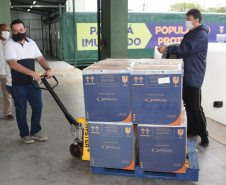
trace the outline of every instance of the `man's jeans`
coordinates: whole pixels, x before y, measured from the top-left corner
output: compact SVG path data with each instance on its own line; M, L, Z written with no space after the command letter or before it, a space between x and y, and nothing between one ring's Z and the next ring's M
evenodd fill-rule
M18 127L20 131L20 134L21 138L31 135L32 136L37 133L41 130L41 125L40 125L42 109L42 102L41 89L37 89L32 85L28 85L26 86L13 86L11 87L7 86L14 100L14 104L16 109L16 116ZM27 122L27 99L31 107L32 111L31 122L31 131L29 135L29 128Z

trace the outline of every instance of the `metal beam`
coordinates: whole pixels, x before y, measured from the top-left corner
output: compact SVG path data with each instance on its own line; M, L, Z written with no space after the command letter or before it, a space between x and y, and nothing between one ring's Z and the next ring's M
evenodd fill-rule
M32 8L59 8L59 5L11 5L10 7L13 8L30 8L32 6ZM67 6L61 5L62 9L63 8Z
M39 10L35 9L37 10L33 9L33 11L31 8L30 13L44 14L46 15L49 13L46 11L44 11L40 9ZM20 11L27 12L27 9L19 8L15 8L14 10Z

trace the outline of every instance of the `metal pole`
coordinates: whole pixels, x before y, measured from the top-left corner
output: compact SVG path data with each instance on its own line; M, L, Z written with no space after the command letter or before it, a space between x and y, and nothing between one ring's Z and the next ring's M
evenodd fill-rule
M64 60L63 53L63 47L62 45L63 41L62 43L63 38L61 37L63 37L62 32L63 27L62 24L62 15L61 8L61 4L59 4L59 13L60 19L59 17L60 25L60 45L61 49L60 47L61 51L61 60Z
M143 5L143 12L145 12L145 0L144 0Z
M50 16L49 15L51 14L48 13L48 17L49 31L48 29L49 33L49 47L50 45L49 49L50 55L53 56L52 49L52 33L50 20Z
M205 0L204 1L204 13L205 11Z
M75 15L75 0L73 0L73 32L74 46L74 66L77 67L76 54L76 49L77 51L76 44L76 30Z
M100 27L101 29L100 24L101 23L100 16L100 0L97 0L97 15L98 29L98 61L102 60L101 59L101 55L100 42L100 36L101 32Z
M55 52L56 50L55 54L55 58L58 58L57 53L57 47L58 49L57 44L57 34L56 30L57 18L57 14L56 16L57 12L55 12L55 20L54 24L55 34L54 32L55 36Z
M42 33L42 40L43 52L46 53L45 49L44 40L43 34L45 30L43 32L43 26L44 22L43 19L43 15L41 15L41 19Z

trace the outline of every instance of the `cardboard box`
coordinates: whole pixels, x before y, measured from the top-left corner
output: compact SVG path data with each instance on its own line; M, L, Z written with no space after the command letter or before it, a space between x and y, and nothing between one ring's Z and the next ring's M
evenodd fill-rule
M108 123L88 122L89 139L90 149L90 158L91 166L110 168L122 169L129 170L134 170L136 160L137 146L137 130L136 126L131 123Z
M86 117L87 121L92 121L113 122L131 122L131 105L130 74L130 67L126 66L106 66L92 67L92 66L83 70L83 81L84 91L85 107Z
M182 124L181 126L170 126L148 125L138 125L138 130L139 152L139 159L140 167L142 171L165 172L181 173L185 173L186 171L186 124Z
M132 67L130 74L131 74L131 85L132 107L132 122L135 124L144 124L167 125L181 125L181 117L182 85L182 68L178 65L151 65L153 64L143 66L141 63Z

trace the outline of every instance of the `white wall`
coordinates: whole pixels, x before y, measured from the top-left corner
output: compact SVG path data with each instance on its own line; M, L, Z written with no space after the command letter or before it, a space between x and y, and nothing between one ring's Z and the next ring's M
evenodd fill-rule
M75 12L83 12L87 11L86 8L87 10L86 5L86 0L75 0ZM69 0L66 2L67 10L69 12L73 12L73 0ZM97 1L93 1L96 2L97 4Z
M11 19L13 20L17 19L21 19L24 23L26 28L26 36L29 38L33 39L36 43L40 50L43 51L43 47L42 32L42 27L41 14L34 13L21 11L16 10L12 10L10 11L11 15Z
M225 125L226 125L226 44L214 43L210 43L209 46L207 57L207 65L205 77L204 82L202 88L202 104L206 117L207 117ZM214 100L215 101L223 101L223 107L221 108L217 108L213 107Z

